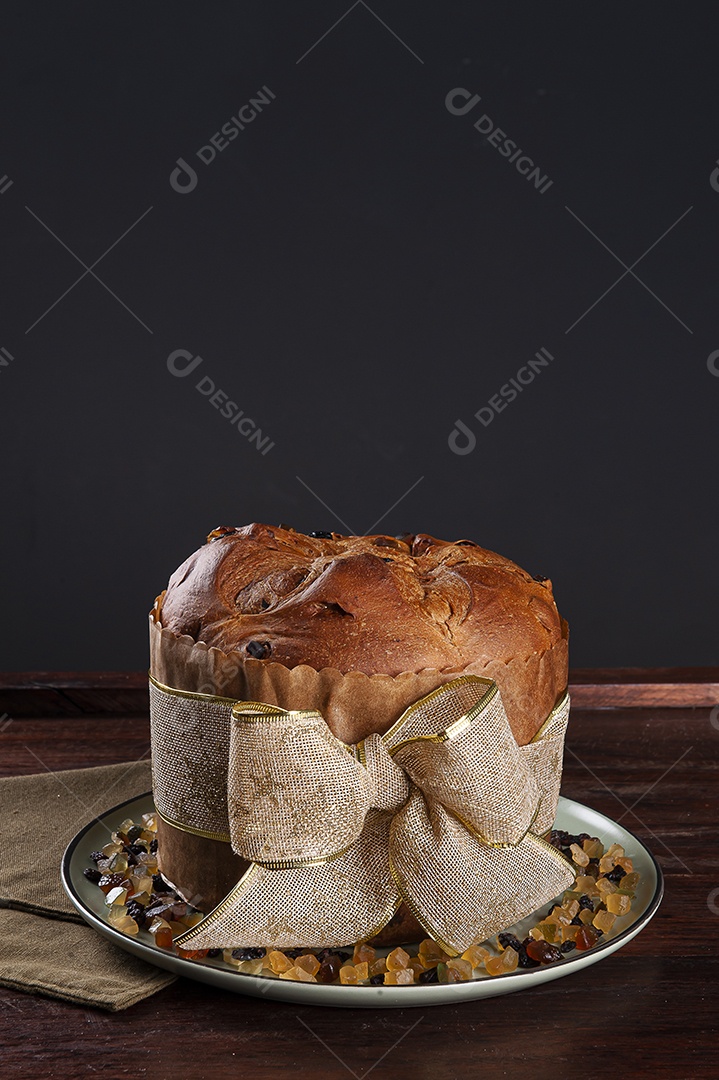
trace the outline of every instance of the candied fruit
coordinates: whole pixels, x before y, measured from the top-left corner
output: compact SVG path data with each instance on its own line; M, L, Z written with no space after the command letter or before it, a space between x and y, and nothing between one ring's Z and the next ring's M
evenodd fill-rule
M399 969L389 970L384 977L384 985L410 985L414 983L414 971L410 968L401 968Z
M480 968L484 963L487 957L491 955L489 950L476 944L469 947L462 955L462 959L468 961L473 968ZM505 944L500 940L500 946Z
M373 976L377 974L384 973L387 971L387 965L385 957L378 957L369 967L370 975Z
M358 977L356 969L354 965L348 964L341 967L339 974L341 985L356 985L358 982Z
M124 905L127 898L127 890L119 886L110 889L105 898L105 904L109 906L116 905Z
M593 920L593 926L605 933L611 930L616 919L616 915L609 911L603 909L598 911Z
M281 979L293 981L316 983L315 976L300 966L294 965L289 968L285 971L280 972L279 977Z
M399 946L389 953L386 959L387 963L387 969L390 971L397 971L409 968L410 956L406 951Z
M547 942L539 941L529 942L526 948L528 956L542 964L553 963L560 959L562 955L561 951L554 945Z
M173 942L173 935L171 929L169 927L160 927L155 934L155 942L158 947L166 949L171 949Z
M266 959L269 966L275 974L279 974L290 969L293 965L292 961L282 952L278 950L273 950L268 953Z
M357 977L359 982L365 981L369 979L369 965L367 961L354 964Z
M619 893L614 893L606 897L605 902L608 911L619 916L627 914L631 908L631 896Z
M628 892L633 892L635 889L641 877L637 871L627 873L624 878L622 878L621 886L622 890L626 890Z
M586 867L590 861L589 855L576 843L571 843L570 849L572 860L575 864L581 867Z
M355 964L366 962L370 964L376 960L376 950L365 943L360 943L354 947L353 962Z
M440 962L446 962L449 958L445 952L437 942L430 938L424 940L419 944L418 953L427 968L434 967Z
M575 941L576 948L581 951L585 951L592 948L597 942L599 938L597 931L588 925L583 925L578 931Z
M456 972L459 977L456 981L469 981L473 976L473 966L468 960L457 958L448 961L446 965L448 972Z
M584 851L590 859L595 858L600 858L604 853L604 847L601 841L595 838L584 839L582 846Z
M115 930L116 929L125 934L130 936L134 936L138 934L139 928L137 922L127 914L121 919L114 921Z
M315 955L311 953L307 953L296 958L295 962L295 966L302 968L308 973L313 976L316 975L320 967L320 962Z
M237 970L243 973L251 975L260 975L263 969L263 961L261 957L243 961L234 961L237 966Z

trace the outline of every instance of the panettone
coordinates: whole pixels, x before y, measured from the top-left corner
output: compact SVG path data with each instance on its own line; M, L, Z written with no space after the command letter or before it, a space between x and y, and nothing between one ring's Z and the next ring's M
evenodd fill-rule
M532 577L513 562L466 540L447 542L425 535L355 537L331 533L303 534L289 528L254 524L239 528L220 527L174 573L151 613L151 675L157 682L181 692L219 695L228 699L268 702L289 709L319 709L334 735L349 745L375 732L384 734L412 702L461 675L478 675L496 682L516 742L522 746L530 742L567 686L567 626L558 614L549 579ZM160 819L158 831L161 871L185 896L206 912L218 904L248 866L224 839L192 833ZM425 935L403 904L377 941L389 944Z

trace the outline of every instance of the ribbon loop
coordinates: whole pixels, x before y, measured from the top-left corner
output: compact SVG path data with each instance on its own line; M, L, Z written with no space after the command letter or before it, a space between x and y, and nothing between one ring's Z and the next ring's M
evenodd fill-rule
M350 846L361 835L375 789L370 776L348 749L330 731L320 713L310 711L294 713L259 703L239 703L232 708L227 789L231 844L243 858L274 868L297 866L332 857Z

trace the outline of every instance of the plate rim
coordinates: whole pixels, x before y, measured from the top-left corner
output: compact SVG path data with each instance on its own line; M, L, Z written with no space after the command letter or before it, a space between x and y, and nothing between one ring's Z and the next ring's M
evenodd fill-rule
M475 979L453 984L414 984L410 987L340 986L283 981L218 967L212 963L184 958L169 952L165 955L147 942L123 935L88 907L76 888L70 869L71 860L83 838L92 828L130 804L153 797L152 789L130 797L92 818L70 840L63 853L60 868L61 882L71 902L87 924L122 948L158 967L201 981L218 983L202 973L216 972L223 978L241 978L247 980L246 991L258 996L268 996L272 1000L292 1000L334 1006L381 1008L391 1006L410 1007L497 996L509 990L508 980L517 982L516 990L528 989L563 976L602 959L603 954L616 951L640 932L653 917L662 901L665 890L664 874L654 854L636 834L604 813L574 799L560 795L559 802L572 805L599 815L631 836L652 863L656 877L656 886L647 906L638 918L614 936L576 955L568 954L558 963L493 976L491 980ZM505 986L506 990L497 990L494 994L471 993L479 985ZM312 1000L324 997L328 991L348 996L342 1001ZM420 995L435 998L438 992L444 993L441 1001L419 1000ZM282 995L271 992L279 986L287 989ZM392 1001L382 1001L386 994Z

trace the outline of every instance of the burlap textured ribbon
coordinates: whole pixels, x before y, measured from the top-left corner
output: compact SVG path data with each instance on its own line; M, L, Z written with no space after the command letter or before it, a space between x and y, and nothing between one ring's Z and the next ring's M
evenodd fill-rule
M540 837L552 825L556 811L569 700L565 694L532 742L520 748L515 741L495 683L475 676L461 676L412 705L384 736L372 735L353 748L335 738L318 711L287 711L269 704L240 702L175 692L154 682L151 687L156 806L167 820L202 835L230 839L235 851L253 864L225 899L197 926L176 940L184 947L293 946L342 946L371 937L386 925L403 900L429 934L454 954L515 922L569 886L575 877L568 861ZM201 748L215 760L215 776L209 776L199 764ZM178 717L183 734L185 754L177 737Z

